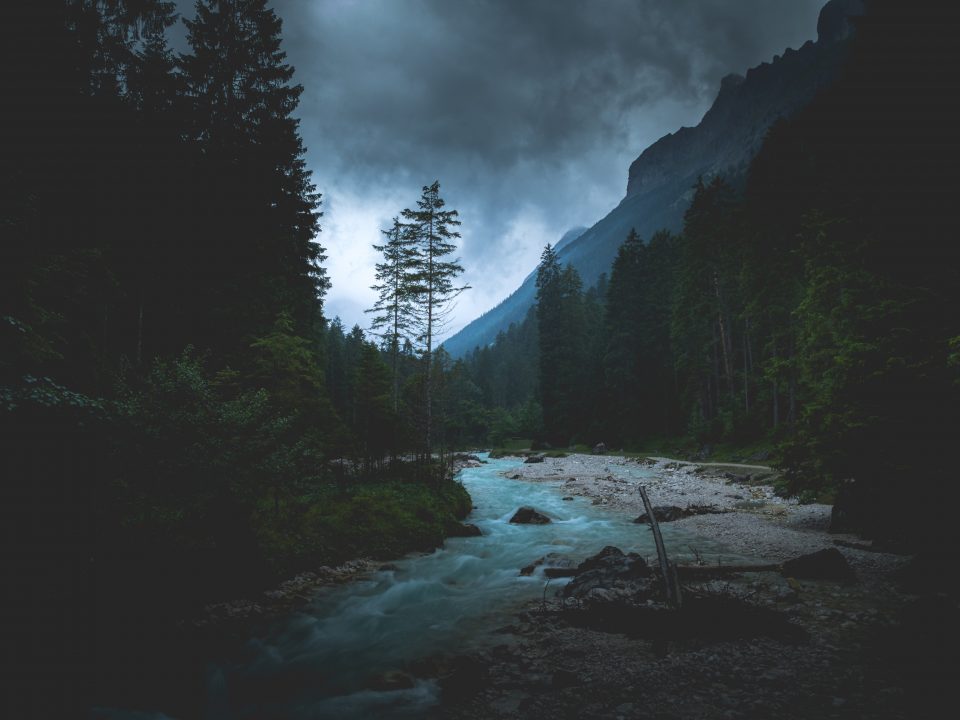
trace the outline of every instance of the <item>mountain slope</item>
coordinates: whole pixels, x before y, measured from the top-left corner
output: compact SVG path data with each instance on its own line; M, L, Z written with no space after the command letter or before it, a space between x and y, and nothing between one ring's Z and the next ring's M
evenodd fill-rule
M605 217L571 241L569 232L557 243L559 260L575 266L587 287L594 284L602 273L608 272L617 250L632 227L646 240L659 229L679 230L697 178L721 174L735 184L741 179L769 129L778 118L787 117L809 103L818 90L833 81L846 53L847 40L853 31L850 17L864 13L862 0L830 0L819 14L817 42L808 41L798 50L789 49L769 63L764 63L748 71L745 76L729 75L723 79L716 100L697 126L666 135L649 147L629 167L626 197ZM530 273L521 286L500 304L472 322L442 344L454 358L493 341L498 332L521 320L536 298L534 271Z

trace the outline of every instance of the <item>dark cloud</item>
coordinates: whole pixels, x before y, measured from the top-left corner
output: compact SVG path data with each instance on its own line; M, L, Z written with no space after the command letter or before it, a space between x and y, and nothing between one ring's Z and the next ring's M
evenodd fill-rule
M473 289L458 311L453 329L495 304L532 269L544 241L556 240L570 225L591 225L622 199L628 164L651 142L682 125L696 125L715 95L722 75L743 71L815 36L818 0L319 0L276 0L273 5L284 21L284 46L305 90L299 111L310 166L327 202L323 241L330 251L334 287L328 306L349 322L364 321L351 306L359 302L370 278L364 271L364 249L377 239L375 228L418 197L420 186L439 177L446 199L463 215L463 257Z

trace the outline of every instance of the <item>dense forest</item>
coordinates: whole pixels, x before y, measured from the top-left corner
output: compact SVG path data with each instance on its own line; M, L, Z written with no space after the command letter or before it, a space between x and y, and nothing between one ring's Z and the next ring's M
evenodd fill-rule
M927 534L937 524L903 512L898 492L907 485L922 485L934 514L949 507L951 439L959 434L960 262L955 211L956 176L944 169L957 167L957 44L931 8L925 16L898 3L876 2L858 24L852 54L838 81L799 114L772 127L744 182L702 177L696 184L681 234L625 238L607 281L585 292L574 268L559 266L553 248L545 248L537 276L537 306L491 345L469 354L466 364L496 422L489 440L526 436L552 447L603 442L609 447L650 451L678 445L706 458L716 445L769 448L786 473L788 492L810 498L837 499L836 524L884 536L902 535L926 543L944 540Z
M264 0L239 3L202 0L186 23L188 52L174 53L166 36L177 19L171 1L46 1L5 4L1 22L5 52L2 145L3 260L0 266L0 422L3 432L3 518L23 577L41 575L31 594L100 622L100 632L143 633L142 615L181 618L200 603L265 586L302 568L367 555L387 556L436 546L469 510L469 497L444 466L449 399L459 381L435 343L460 267L452 258L456 211L444 209L438 183L426 186L418 204L404 213L408 283L402 300L407 324L381 343L322 314L329 283L319 242L321 199L312 183L294 113L301 93L281 46L281 21ZM73 648L81 653L94 647L87 637Z

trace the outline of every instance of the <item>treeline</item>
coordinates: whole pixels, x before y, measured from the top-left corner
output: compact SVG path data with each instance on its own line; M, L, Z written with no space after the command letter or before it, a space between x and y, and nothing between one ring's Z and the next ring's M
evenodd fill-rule
M48 517L65 524L41 559L29 552L32 535L21 537L26 564L62 563L71 552L96 559L100 592L116 591L123 570L123 598L135 587L152 606L174 615L187 600L234 594L305 565L435 545L470 504L466 494L433 460L432 446L446 449L448 389L457 382L430 342L385 352L358 329L348 332L323 317L323 300L329 286L320 243L320 197L311 181L294 112L302 91L282 50L280 20L264 0L200 0L186 22L188 50L180 55L169 47L167 33L177 20L174 3L155 0L45 0L4 5L0 19L7 58L3 72L0 306L0 419L2 423L5 507L49 529ZM417 292L432 298L434 312L445 287L437 274L418 277ZM419 207L408 220L411 227L425 224Z
M695 448L723 441L743 446L762 440L775 445L791 491L810 497L838 497L836 522L874 533L930 540L949 534L941 513L952 490L950 439L959 432L960 254L957 243L957 146L951 136L957 115L958 67L955 12L924 3L922 9L875 1L857 27L853 53L838 81L803 111L773 126L739 191L719 177L698 181L680 236L660 233L645 243L631 233L615 259L601 312L572 269L559 267L551 247L545 250L539 271L536 315L469 359L475 376L492 384L486 399L507 408L504 379L486 368L509 366L521 339L537 334L538 376L525 387L542 405L543 429L536 439L564 446L575 441L641 448L658 439L687 437ZM926 521L902 513L903 496L916 492L934 499Z

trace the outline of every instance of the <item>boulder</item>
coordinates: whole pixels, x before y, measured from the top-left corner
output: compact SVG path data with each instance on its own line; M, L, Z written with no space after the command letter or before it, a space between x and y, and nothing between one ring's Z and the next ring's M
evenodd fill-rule
M531 455L527 457L524 461L524 463L529 464L536 463L540 463L544 462L544 454L537 454L535 455Z
M458 523L454 526L452 526L448 533L448 537L471 537L482 536L482 532L478 526L468 523Z
M547 524L551 522L550 518L531 507L525 506L518 509L509 522L516 524Z
M601 455L606 453L607 449L605 443L599 441L592 449L593 454Z
M611 559L616 565L626 556L620 549L614 546L605 546L599 553L586 559L579 564L578 569L583 572L611 565Z
M802 579L851 580L855 578L854 572L843 555L835 548L827 548L822 550L786 561L782 566L782 574L787 577Z
M576 576L564 589L563 593L565 597L585 598L596 588L612 589L624 594L634 594L647 590L652 573L644 558L635 553L624 554L620 549L613 546L607 546L597 554L583 561L576 569Z

